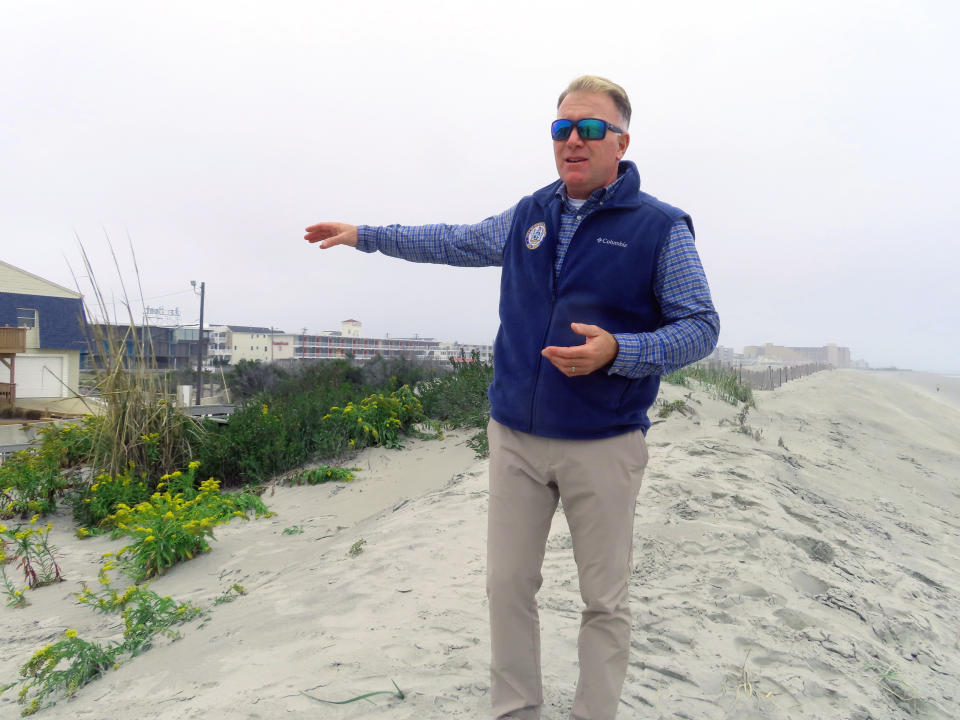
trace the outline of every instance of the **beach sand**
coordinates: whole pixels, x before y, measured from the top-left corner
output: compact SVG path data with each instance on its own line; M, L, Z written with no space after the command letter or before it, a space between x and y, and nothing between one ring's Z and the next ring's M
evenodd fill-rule
M664 400L685 399L695 414L657 418L648 435L651 457L637 507L632 579L633 645L619 718L946 719L960 717L960 408L932 389L894 373L825 371L759 395L741 427L735 409L698 388L662 387ZM155 647L37 715L41 718L167 719L378 718L489 718L488 636L484 578L488 462L476 460L460 432L439 441L410 441L405 451L368 450L353 462L363 469L352 484L273 488L263 498L278 515L218 528L212 552L174 568L151 585L155 591L211 608L208 618L184 625L179 641L160 639ZM52 535L67 582L29 592L30 607L0 610L0 683L10 682L33 652L74 627L83 638L104 642L120 638L120 620L73 604L80 580L95 582L102 552L122 546L105 538L76 540L67 512L60 512ZM545 698L543 720L567 719L574 692L580 605L569 532L560 509L550 535L540 596ZM323 705L301 693L335 701L392 688L396 681L406 699L383 695L344 705ZM15 690L0 696L0 718L17 717ZM248 593L227 604L213 604L235 582ZM283 528L303 526L303 534L283 535ZM362 539L362 553L349 552Z

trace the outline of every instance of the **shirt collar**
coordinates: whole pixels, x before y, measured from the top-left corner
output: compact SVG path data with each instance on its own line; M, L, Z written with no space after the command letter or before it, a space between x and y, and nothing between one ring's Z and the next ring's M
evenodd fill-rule
M613 198L623 179L624 174L620 174L617 179L607 186L598 189L592 192L580 210L594 205L605 199ZM559 187L556 192L556 196L561 199L565 211L572 213L573 209L569 202L569 198L565 184L560 183Z

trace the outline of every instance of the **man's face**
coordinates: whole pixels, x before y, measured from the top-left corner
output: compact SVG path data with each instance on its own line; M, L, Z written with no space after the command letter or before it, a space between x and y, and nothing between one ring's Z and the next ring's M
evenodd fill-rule
M582 140L575 127L566 140L553 141L557 170L570 198L585 199L595 190L610 184L617 178L618 164L629 144L629 133L617 134L608 129L604 138L597 140ZM574 122L587 118L597 118L622 128L626 127L613 101L607 94L574 92L566 96L558 109L557 118L570 120Z

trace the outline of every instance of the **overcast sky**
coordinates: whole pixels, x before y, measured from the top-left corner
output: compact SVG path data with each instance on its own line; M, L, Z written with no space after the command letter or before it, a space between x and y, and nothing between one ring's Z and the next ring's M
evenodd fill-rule
M416 265L341 248L323 252L302 240L304 226L322 219L371 224L480 221L557 178L548 131L560 90L579 73L603 74L626 87L634 107L628 158L638 164L645 190L690 212L722 326L720 344L844 345L871 364L960 373L960 248L955 240L960 226L960 101L957 3L932 1L574 2L283 1L131 2L0 0L0 259L60 284L75 288L70 267L81 276L80 236L106 297L122 297L105 238L112 238L125 280L132 284L131 238L148 304L180 308L185 323L197 321L200 307L189 280L207 282L205 323L275 326L289 332L337 329L344 318L361 319L365 336L420 336L465 342L492 342L496 332L499 270Z

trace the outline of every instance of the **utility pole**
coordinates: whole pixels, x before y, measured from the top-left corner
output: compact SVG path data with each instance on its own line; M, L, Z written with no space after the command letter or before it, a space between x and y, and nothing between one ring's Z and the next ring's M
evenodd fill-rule
M202 364L203 360L203 330L204 310L205 288L205 282L200 282L200 314L197 353L197 388L196 405L201 405L203 372ZM191 281L192 286L196 289L196 281Z

